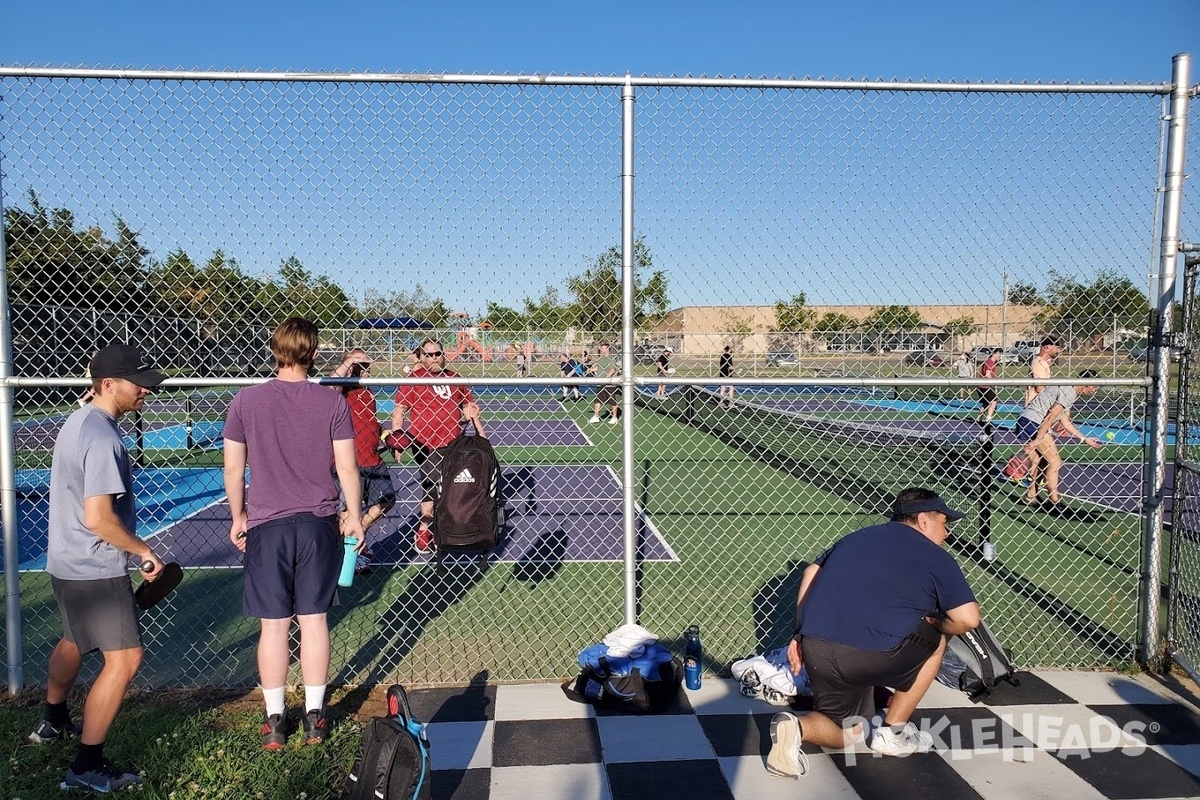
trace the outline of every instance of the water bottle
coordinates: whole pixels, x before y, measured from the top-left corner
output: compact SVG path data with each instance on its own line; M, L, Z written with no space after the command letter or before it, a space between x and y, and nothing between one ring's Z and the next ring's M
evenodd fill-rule
M344 553L338 583L339 587L351 587L354 578L357 556L356 548L358 543L358 539L353 537L344 538Z
M685 632L685 684L687 689L696 690L701 689L702 651L699 629L697 625L690 625Z

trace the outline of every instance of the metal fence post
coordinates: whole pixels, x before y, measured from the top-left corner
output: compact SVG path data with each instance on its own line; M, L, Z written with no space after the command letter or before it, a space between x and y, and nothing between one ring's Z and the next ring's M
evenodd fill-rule
M623 523L624 531L624 611L626 624L638 621L637 574L637 531L638 523L634 501L635 493L633 418L636 387L633 380L635 255L634 220L634 114L635 92L628 73L621 97L622 111L622 360L623 389L622 396L622 482Z
M1156 326L1149 343L1152 355L1152 383L1150 406L1150 443L1143 565L1143 623L1142 642L1139 648L1139 662L1148 667L1159 651L1159 610L1161 586L1161 566L1166 466L1165 454L1168 429L1173 308L1176 287L1186 143L1190 62L1190 56L1181 54L1174 57L1164 186Z

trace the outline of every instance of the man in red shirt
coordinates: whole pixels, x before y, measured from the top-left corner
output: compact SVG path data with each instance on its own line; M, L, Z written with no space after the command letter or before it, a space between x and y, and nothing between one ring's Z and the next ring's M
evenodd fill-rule
M337 387L343 394L349 407L355 432L355 450L362 490L362 526L364 534L395 505L396 493L390 472L379 454L382 427L378 419L375 396L370 388L362 386ZM360 378L369 374L372 364L370 356L359 347L347 352L339 366L332 371L331 376ZM357 559L356 572L362 573L369 570L370 549L362 549ZM344 510L340 518L346 518Z
M412 440L411 449L420 473L422 496L420 504L420 520L415 543L418 552L430 552L433 548L433 539L430 531L438 489L441 484L441 469L442 457L439 451L463 434L461 421L464 417L472 422L478 435L487 437L469 386L460 384L415 384L398 386L391 420L393 433L401 431L405 416L410 417L406 434ZM436 339L426 339L416 351L420 365L409 373L409 378L460 377L457 373L446 368L443 348Z
M978 388L981 407L981 422L990 423L995 415L997 403L997 389L992 385L982 385ZM1001 349L997 348L992 351L988 359L980 366L980 378L994 379L997 377L998 364L1002 353Z

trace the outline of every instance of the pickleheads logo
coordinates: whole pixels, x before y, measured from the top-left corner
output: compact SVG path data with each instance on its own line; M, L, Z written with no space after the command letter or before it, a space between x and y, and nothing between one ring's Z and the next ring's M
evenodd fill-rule
M1148 750L1148 738L1159 736L1163 726L1157 721L1130 720L1122 724L1102 714L1069 717L1034 713L1001 713L967 722L953 720L947 716L925 717L913 722L914 726L932 739L931 750L947 754L952 762L982 757L998 757L1006 761L1031 761L1039 751L1042 757L1085 760L1096 754L1117 751L1132 758ZM854 744L868 745L871 732L883 722L879 717L869 720L851 716L843 721L850 747L844 750L829 751L845 755L847 765L852 765L864 754L855 751ZM877 757L878 753L871 752L870 757Z
M468 469L465 468L453 478L453 483L476 483L475 479Z

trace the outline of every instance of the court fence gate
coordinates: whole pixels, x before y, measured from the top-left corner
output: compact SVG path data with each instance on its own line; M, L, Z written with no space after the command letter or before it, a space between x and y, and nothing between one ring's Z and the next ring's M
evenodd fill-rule
M398 386L470 383L502 463L507 537L487 570L451 560L441 574L413 546L420 486L410 458L388 463L399 500L371 535L372 563L331 611L334 683L544 681L575 673L577 653L625 621L640 621L678 652L686 626L700 625L709 672L788 641L802 569L842 534L887 517L891 495L908 484L930 485L968 513L947 543L979 596L986 619L1024 667L1119 668L1159 658L1160 550L1173 523L1167 644L1180 661L1195 664L1200 570L1189 525L1195 467L1187 455L1193 339L1189 289L1184 339L1173 336L1175 271L1182 244L1190 56L1180 55L1162 84L1098 85L634 77L180 72L0 67L0 482L9 692L41 683L60 627L46 560L50 470L56 433L90 382L81 374L93 348L128 336L171 376L140 411L120 418L134 464L140 535L186 567L182 587L141 618L147 654L137 680L142 686L254 686L257 624L241 614L241 570L223 503L221 431L232 393L264 379L268 331L289 315L314 319L323 331L316 372L327 376L350 347L367 348L380 420L389 423ZM1063 439L1062 509L1025 505L1030 488L1001 473L1022 448L1012 428L1029 386L1029 343L1047 337L1065 348L1045 386L1086 382L1097 387L1072 413L1097 450ZM409 350L433 332L461 378L412 378ZM1169 430L1171 370L1182 348L1179 432ZM996 351L999 376L980 377L978 361ZM964 378L952 366L967 349L972 361ZM1171 473L1182 491L1171 518ZM608 376L602 343L616 355Z

